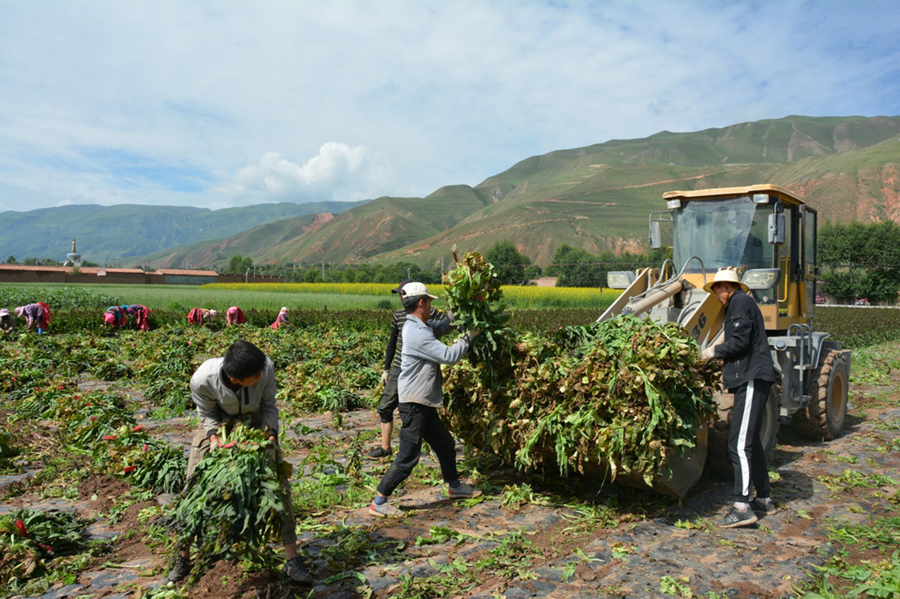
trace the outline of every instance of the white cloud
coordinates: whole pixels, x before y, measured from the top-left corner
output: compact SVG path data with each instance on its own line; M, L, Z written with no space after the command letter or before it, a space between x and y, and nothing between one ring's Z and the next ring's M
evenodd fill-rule
M351 147L344 143L329 142L322 145L317 154L302 165L292 162L279 153L274 151L266 152L256 164L240 168L229 184L214 190L234 198L238 204L280 201L307 202L331 200L343 201L366 199L393 192L399 187L390 166L380 154L364 146Z

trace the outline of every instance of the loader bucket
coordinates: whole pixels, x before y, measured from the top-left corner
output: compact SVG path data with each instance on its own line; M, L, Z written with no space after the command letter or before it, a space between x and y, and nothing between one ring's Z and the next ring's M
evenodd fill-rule
M635 488L650 489L658 493L683 498L698 481L703 473L708 449L708 426L705 422L697 430L697 443L695 447L685 452L684 456L680 456L673 450L668 450L666 454L666 463L649 486L641 476L620 472L616 477L614 482Z

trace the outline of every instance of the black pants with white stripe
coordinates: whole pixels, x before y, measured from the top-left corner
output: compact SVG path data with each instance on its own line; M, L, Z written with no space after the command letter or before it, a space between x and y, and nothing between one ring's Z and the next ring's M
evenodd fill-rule
M770 492L767 461L760 438L760 428L771 383L757 379L730 390L734 393L734 402L730 427L728 448L734 471L734 501L746 503L750 501L751 492L754 487L758 498L769 498Z

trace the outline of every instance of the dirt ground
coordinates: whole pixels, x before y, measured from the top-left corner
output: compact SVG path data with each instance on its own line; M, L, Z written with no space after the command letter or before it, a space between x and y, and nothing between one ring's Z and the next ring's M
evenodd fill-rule
M823 481L847 476L847 470L868 477L874 474L898 476L900 459L900 370L895 370L876 386L851 383L851 410L843 435L833 442L817 443L793 436L789 425L782 427L772 464L774 498L779 511L749 528L728 530L717 526L731 498L731 482L704 477L683 501L587 480L577 482L529 480L512 471L492 471L484 477L498 491L462 504L444 501L441 488L423 484L411 485L392 502L406 512L403 518L378 520L370 516L364 504L331 517L331 523L362 529L371 541L374 556L352 572L332 572L322 552L334 541L316 538L314 531L303 531L299 541L318 583L313 589L287 583L278 571L244 572L238 563L220 561L190 590L190 597L225 599L277 599L296 596L329 598L419 596L586 598L591 597L665 597L660 585L671 578L697 597L761 598L794 596L792 589L834 553L826 535L834 522L866 523L872 516L898 513L887 497L896 496L897 487L845 486L830 490ZM79 486L77 501L20 496L0 504L0 512L23 505L41 509L68 509L98 520L89 529L96 538L115 538L111 553L100 557L70 585L59 585L42 596L47 599L70 597L125 598L158 585L170 557L155 543L141 535L140 510L171 499L160 497L128 507L115 524L109 524L107 515L129 488L115 478L91 476ZM373 412L358 411L343 415L343 430L333 430L330 414L300 418L305 426L347 442L359 431L374 429L377 419ZM500 559L471 579L466 567L496 556L505 536L515 532L529 546L527 559L504 562ZM540 501L503 507L503 486L530 483L538 499L553 494L570 497L565 506ZM192 432L183 419L163 423L144 421L147 427L159 427L187 444ZM456 533L444 542L416 545L417 537L430 537L437 526ZM296 463L309 451L303 437L287 458ZM579 506L607 507L603 517L585 518ZM423 583L453 576L455 585ZM386 463L367 462L366 467L382 473ZM420 581L418 596L409 591L410 580ZM418 468L434 467L430 456Z

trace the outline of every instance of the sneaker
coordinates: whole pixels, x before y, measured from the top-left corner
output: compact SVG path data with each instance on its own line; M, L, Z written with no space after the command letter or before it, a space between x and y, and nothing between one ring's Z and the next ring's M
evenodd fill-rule
M722 528L734 528L747 526L757 522L758 518L752 510L741 511L736 508L732 508L728 514L724 518Z
M474 498L479 496L483 493L478 489L465 483L460 482L460 485L456 488L448 487L448 496L452 499Z
M192 566L189 560L180 555L177 558L175 563L169 572L166 578L168 582L176 583L181 581L187 577L191 570Z
M392 449L385 449L380 446L375 449L367 453L366 456L367 458L375 460L386 458L391 456L393 452Z
M380 518L392 517L401 517L404 513L399 509L386 502L385 504L377 505L373 502L369 508L369 512L373 515Z
M300 557L298 556L286 562L282 570L284 574L294 581L303 584L308 585L312 584L313 580L312 576L303 563Z
M762 514L766 516L770 516L777 513L777 509L773 501L765 502L758 498L756 498L750 502L750 506L753 511L759 514Z

